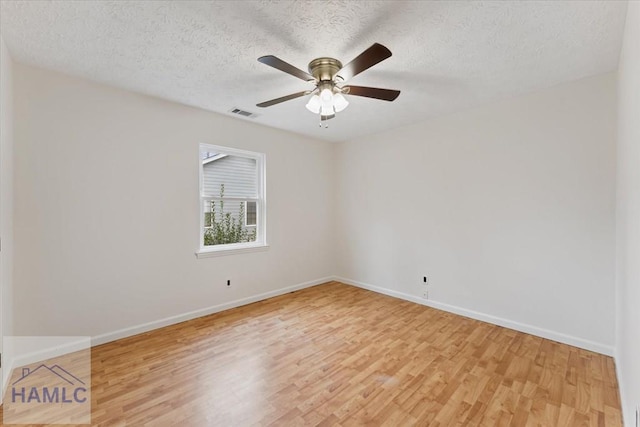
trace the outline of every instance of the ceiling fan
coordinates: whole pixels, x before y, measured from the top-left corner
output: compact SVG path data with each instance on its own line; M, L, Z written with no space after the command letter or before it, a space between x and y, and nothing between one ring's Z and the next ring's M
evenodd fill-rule
M321 122L333 118L335 114L345 109L349 103L343 95L353 95L389 101L395 100L401 92L396 90L350 85L345 86L341 84L376 64L392 56L391 50L378 43L374 44L344 66L339 60L328 57L322 57L314 59L309 63L307 73L272 55L262 56L257 61L303 80L316 84L314 89L299 92L267 101L257 104L258 107L267 107L308 95L312 95L306 105L307 109L316 114L320 114Z

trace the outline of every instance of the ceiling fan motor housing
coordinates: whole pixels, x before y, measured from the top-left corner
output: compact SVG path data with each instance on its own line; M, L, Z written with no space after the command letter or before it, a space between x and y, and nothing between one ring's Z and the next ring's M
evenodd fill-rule
M317 58L311 61L308 66L309 73L314 76L315 79L320 82L325 81L333 81L334 78L338 71L342 69L342 63L338 60L333 58L325 57L320 57L322 58Z

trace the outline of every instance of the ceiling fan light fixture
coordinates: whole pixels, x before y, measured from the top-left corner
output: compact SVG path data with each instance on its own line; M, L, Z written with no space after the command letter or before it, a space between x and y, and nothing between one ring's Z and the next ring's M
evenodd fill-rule
M345 97L339 93L334 94L332 90L328 88L324 88L319 94L312 95L305 107L314 114L320 114L324 116L329 116L344 110L349 104Z
M344 96L340 93L335 93L333 96L333 105L336 113L343 111L349 104L349 103Z
M307 104L306 103L306 108L310 111L315 114L319 114L321 107L321 103L320 98L317 94L313 94L315 95L311 96Z
M328 88L324 88L320 93L320 98L324 106L325 105L331 105L333 101L333 95L332 90Z
M333 114L333 94L331 89L325 87L320 93L320 98L322 109L323 114L330 112L329 114Z
M336 113L335 112L333 106L327 106L323 105L321 108L321 115L326 116L332 115Z

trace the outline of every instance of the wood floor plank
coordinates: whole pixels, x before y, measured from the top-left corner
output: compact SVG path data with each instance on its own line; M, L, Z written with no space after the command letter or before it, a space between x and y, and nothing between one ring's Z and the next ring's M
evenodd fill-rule
M310 425L527 426L621 426L620 402L613 358L335 282L329 283L102 345L92 349L92 422L98 426L295 426Z

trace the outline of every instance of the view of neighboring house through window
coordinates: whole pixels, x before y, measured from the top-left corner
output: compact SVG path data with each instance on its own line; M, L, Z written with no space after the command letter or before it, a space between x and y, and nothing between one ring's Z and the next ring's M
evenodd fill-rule
M264 154L205 144L200 144L200 161L201 245L201 251L205 252L259 246L265 246L264 214L265 210L264 183Z

